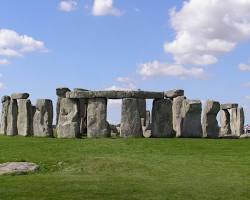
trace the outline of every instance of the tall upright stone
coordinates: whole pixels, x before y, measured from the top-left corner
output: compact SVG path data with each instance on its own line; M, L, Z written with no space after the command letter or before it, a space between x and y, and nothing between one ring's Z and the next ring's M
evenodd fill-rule
M219 137L219 133L220 129L218 125L217 116L217 115L220 110L220 103L216 101L208 100L205 105L205 107L203 113L202 121L203 135L204 137L213 138L217 138Z
M53 104L51 100L47 99L38 99L36 105L36 109L33 118L33 135L39 137L52 137L53 135L53 129L52 125L53 121Z
M237 109L239 108L232 108L230 109L229 110L230 116L230 120L231 134L235 136L237 136Z
M123 137L142 137L143 135L139 109L138 100L134 98L124 98L122 101L122 111L120 131L120 136Z
M172 101L169 99L156 99L153 101L152 116L152 137L161 138L172 137L174 136L173 125L172 105Z
M145 126L146 124L146 113L147 115L146 111L147 113L146 106L146 99L138 99L138 105L139 109L140 117L142 120L142 125Z
M197 100L187 100L183 101L183 107L182 111L183 123L181 135L181 137L194 138L203 136L201 122L201 116L202 106L201 101Z
M71 89L64 87L60 87L62 88L57 88L56 90L56 94L58 98L57 97L56 112L56 125L58 124L60 109L61 102L62 98L66 98L66 93L71 91L69 90Z
M221 126L220 131L220 136L224 136L229 135L231 134L230 119L230 114L228 110L226 109L222 109L220 112L220 122Z
M111 131L109 125L107 121L107 99L105 98L94 98L88 100L87 115L87 136L90 138L109 137L110 137L111 133Z
M173 111L173 130L175 131L176 137L180 137L181 136L182 124L182 115L183 101L185 101L186 97L184 96L179 96L173 99L172 113Z
M7 122L8 112L10 101L10 97L8 96L3 96L1 100L2 104L1 118L0 131L0 135L6 135L7 127Z
M75 99L61 98L60 103L60 109L57 127L57 137L60 138L76 138L80 137L80 122L78 108L78 101Z
M6 135L10 136L14 136L18 134L17 127L17 121L18 111L17 100L13 99L11 99L10 102L8 112L7 120L7 124Z
M31 136L32 134L32 105L30 100L26 99L19 99L17 100L18 108L18 112L17 125L18 135L25 136Z
M236 135L239 136L243 135L244 133L244 121L245 123L244 119L245 121L244 111L243 107L239 107L237 110L237 122L236 127L237 125L236 130Z
M147 110L146 113L146 122L145 126L148 127L150 125L151 121L151 115L149 110Z

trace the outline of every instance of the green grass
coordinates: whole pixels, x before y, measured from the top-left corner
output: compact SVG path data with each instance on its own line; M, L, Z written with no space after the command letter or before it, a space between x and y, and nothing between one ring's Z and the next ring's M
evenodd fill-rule
M0 176L0 200L84 200L88 199L105 200L139 200L143 199L152 200L184 199L189 200L231 200L250 199L250 140L219 140L197 139L94 139L70 140L12 137L0 136L0 163L10 161L30 161L38 164L42 167L38 173L21 176Z

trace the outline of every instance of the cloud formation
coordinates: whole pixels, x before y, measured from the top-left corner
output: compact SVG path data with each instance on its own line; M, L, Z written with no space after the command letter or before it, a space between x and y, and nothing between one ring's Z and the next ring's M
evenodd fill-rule
M109 15L116 16L120 16L122 15L122 11L115 7L114 6L113 0L94 0L92 10L92 14L95 16L105 16Z
M9 61L6 59L0 59L0 65L5 65L9 64Z
M77 2L73 0L65 0L60 2L59 1L58 9L64 12L70 12L76 9L77 5Z
M238 67L240 71L246 72L250 72L250 65L246 64L242 64L244 63L240 64L239 65Z

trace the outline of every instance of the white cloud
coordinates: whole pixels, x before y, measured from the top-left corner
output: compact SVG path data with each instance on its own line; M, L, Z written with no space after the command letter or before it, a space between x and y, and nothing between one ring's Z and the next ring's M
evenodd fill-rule
M250 0L223 0L225 1L217 0L191 0L187 2L184 2L182 8L177 12L175 8L170 11L170 21L172 26L176 33L175 39L171 42L165 42L164 48L166 52L172 54L176 63L181 64L204 65L208 65L216 63L220 54L226 53L232 51L238 43L250 39Z
M246 71L250 72L250 65L246 64L239 64L238 68L242 71Z
M248 96L244 97L248 100L250 100L250 96Z
M0 59L0 65L5 65L9 64L9 61L6 59Z
M66 12L70 12L76 9L77 5L77 2L73 0L63 0L65 1L61 1L58 6L59 10Z
M92 11L92 14L95 16L105 16L107 15L120 16L122 15L122 11L115 7L114 8L113 1L114 0L94 0Z
M20 35L14 31L13 30L5 29L0 29L0 56L11 57L16 57L24 55L26 53L37 51L41 51L45 50L44 42L36 40L29 36L25 35Z
M146 63L140 65L137 72L139 74L145 78L149 78L157 76L169 76L178 77L183 79L186 78L190 78L205 79L206 77L203 69L201 68L191 67L193 68L186 68L181 65L176 64L172 64L162 63L158 61L155 61Z

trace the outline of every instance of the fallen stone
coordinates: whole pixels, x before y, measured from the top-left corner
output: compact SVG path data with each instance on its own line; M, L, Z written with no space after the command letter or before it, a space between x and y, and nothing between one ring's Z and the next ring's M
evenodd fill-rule
M237 115L236 130L236 135L239 136L244 134L244 128L245 118L244 111L243 107L239 107L237 110Z
M198 138L203 137L201 122L201 116L202 106L201 101L197 100L186 100L184 101L183 102L183 107L182 111L183 125L181 133L181 137L192 138Z
M220 110L220 103L216 101L208 100L205 105L205 107L203 113L202 121L203 135L204 137L213 138L218 138L220 135L220 129L218 125L217 116L217 115Z
M230 103L226 103L228 104L221 104L221 110L231 109L234 108L238 108L238 104Z
M62 98L60 104L60 110L57 128L57 137L60 138L76 138L80 137L80 122L78 108L78 104L77 100L74 99Z
M88 100L87 115L87 136L90 138L109 137L110 137L110 133L111 133L109 125L107 121L107 99L105 98L94 98Z
M250 133L246 133L241 135L240 136L241 139L246 139L250 138Z
M0 164L0 175L22 175L33 172L37 171L39 168L39 166L34 163L26 162L10 162L6 163Z
M67 92L66 97L69 98L99 98L118 99L129 98L148 99L163 99L164 97L164 92L159 92L141 91L86 91L80 92L76 91L78 92Z
M29 94L27 93L14 93L12 94L11 95L11 99L28 99L29 98Z
M228 110L221 110L220 113L220 122L221 126L220 131L220 136L229 135L231 134L230 119L230 114Z
M32 105L30 100L24 99L18 99L17 102L18 106L18 110L17 125L18 135L23 136L31 136L32 134Z
M186 97L184 96L180 96L173 99L172 114L173 112L173 130L175 131L176 137L180 137L181 136L182 124L182 115L183 101L185 101Z
M176 90L165 91L164 94L165 98L168 98L173 99L180 96L184 96L184 90L180 89L176 89Z
M137 99L131 98L126 98L122 100L122 114L121 118L120 135L122 137L142 137L143 135L141 121L140 116L139 107Z
M152 116L152 137L159 138L173 137L174 136L173 125L172 104L172 101L168 99L158 99L153 101Z
M17 100L12 99L10 102L8 112L7 120L7 124L6 135L10 136L14 136L18 134L17 127L18 108L17 104Z
M7 129L7 122L8 112L10 101L10 97L8 96L3 96L2 99L2 109L1 114L0 135L6 135Z
M33 118L33 135L37 137L52 137L53 135L53 129L52 125L53 119L53 104L51 100L47 99L38 99L36 105L36 109Z

